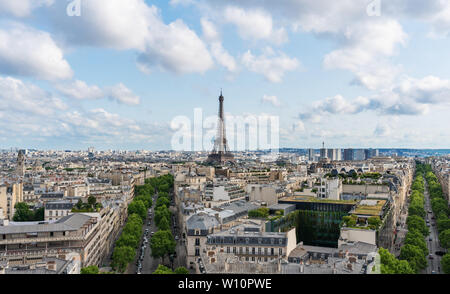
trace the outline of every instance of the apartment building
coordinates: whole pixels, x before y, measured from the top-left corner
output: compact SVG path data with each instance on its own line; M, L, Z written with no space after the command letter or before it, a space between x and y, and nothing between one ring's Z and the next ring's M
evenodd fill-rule
M46 202L44 206L45 209L44 214L44 220L47 221L55 221L61 218L70 214L72 209L75 204L73 202L69 201L56 201L52 202Z
M247 224L243 224L232 228L226 231L210 234L206 240L206 250L209 255L214 255L210 251L216 254L224 253L227 254L232 254L238 257L241 261L264 262L272 261L279 258L287 258L292 250L297 246L295 228L285 233L279 232L263 232L259 226L252 226Z
M37 262L41 262L45 257L56 257L73 252L79 253L81 266L98 265L101 255L102 248L101 237L101 227L98 217L79 213L66 216L53 223L41 223L37 222L29 223L4 223L0 228L0 256L11 265L19 264L33 264Z
M0 186L0 208L3 212L3 218L7 219L12 220L15 212L15 205L20 202L23 202L23 183L15 183L10 185L4 185Z

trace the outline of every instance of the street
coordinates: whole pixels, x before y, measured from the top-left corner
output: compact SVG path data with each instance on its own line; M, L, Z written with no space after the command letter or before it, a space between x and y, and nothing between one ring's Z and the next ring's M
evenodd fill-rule
M441 256L435 255L436 251L444 251L444 249L440 247L438 237L438 233L435 216L433 212L432 212L431 203L428 190L428 184L425 180L425 209L427 213L426 220L430 221L429 222L430 235L426 239L429 252L433 256L433 260L427 257L428 263L428 267L422 272L430 275L433 271L436 273L443 273L440 267ZM428 213L430 210L432 213Z
M167 255L164 259L164 262L162 262L161 258L153 258L151 255L150 243L151 241L151 231L156 233L158 229L154 221L154 210L156 203L157 197L157 193L153 198L153 206L149 209L151 212L151 218L147 217L143 227L143 234L147 228L149 230L148 239L149 241L145 250L144 254L144 258L142 262L142 267L141 274L152 274L157 268L159 264L163 264L171 268L171 263ZM176 249L176 257L173 263L173 269L182 266L186 267L186 249L181 238L175 242L177 242ZM136 263L139 258L139 251L142 246L143 238L142 238L139 245L138 250L135 261L130 265L128 269L127 274L137 274L137 267ZM175 230L174 226L179 224L178 220L173 220L172 231L174 238L178 232L178 237L181 237L179 233L179 228ZM177 215L173 213L174 217Z

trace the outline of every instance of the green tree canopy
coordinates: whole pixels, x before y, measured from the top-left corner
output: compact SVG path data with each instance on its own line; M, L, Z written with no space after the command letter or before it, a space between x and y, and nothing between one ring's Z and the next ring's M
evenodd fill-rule
M417 273L422 269L426 268L427 264L427 262L426 257L425 257L421 248L417 246L409 244L405 244L401 249L401 252L399 258L402 260L407 260L413 269L415 269L416 273Z
M441 260L441 265L442 269L445 274L450 274L450 253L448 253L444 255Z
M157 269L152 273L155 274L173 274L174 272L169 268L161 264L159 264Z
M117 247L114 249L112 267L122 273L126 270L128 263L129 263L133 261L136 254L135 249L131 247L127 246L120 246L122 247Z
M174 273L177 274L189 274L189 271L184 267L179 267L175 269Z
M387 250L383 248L380 248L378 252L380 254L381 264L381 273L384 274L414 274L415 272L414 270L406 260L399 260Z
M98 266L94 265L90 265L92 266L85 267L81 269L80 273L83 274L99 274L99 270Z
M422 233L424 237L428 235L429 234L429 230L425 223L424 219L419 216L415 215L411 215L413 216L408 216L407 221L408 230L417 230Z
M176 243L171 232L170 231L166 231L158 230L153 236L151 240L151 248L152 256L156 258L163 258L167 254L173 253L175 251Z
M423 237L422 233L416 230L412 229L413 230L409 230L405 237L404 244L408 244L417 246L418 247L422 250L424 256L426 256L428 254L428 250L426 242Z
M442 231L439 235L439 239L440 243L443 248L450 249L450 229L449 229Z
M141 218L144 221L147 215L147 210L145 204L140 200L134 200L129 204L128 209L128 213L129 215L134 214L138 214Z
M161 230L170 230L170 226L169 222L166 217L165 217L161 218L161 219L158 224L158 228Z

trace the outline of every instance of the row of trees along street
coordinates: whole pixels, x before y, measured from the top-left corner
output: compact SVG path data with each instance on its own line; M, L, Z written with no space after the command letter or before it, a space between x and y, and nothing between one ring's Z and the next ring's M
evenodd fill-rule
M135 197L128 207L128 217L127 222L123 229L121 234L115 244L112 256L112 261L111 265L114 271L118 273L124 273L130 263L133 262L136 256L140 241L142 237L142 228L147 215L147 211L153 204L152 197L155 193L156 185L152 185L147 179L144 185L135 187ZM82 273L91 274L99 273L94 266L82 269Z
M169 209L171 201L171 191L173 188L174 179L172 175L169 174L162 177L150 179L150 183L155 186L158 193L157 199L155 207L154 220L158 230L152 237L150 246L152 258L161 258L161 263L155 271L154 274L187 274L188 272L187 268L181 267L177 268L174 273L169 267L164 265L167 255L169 259L173 259L173 255L176 250L176 242L171 231L172 223L172 214Z
M426 224L425 219L426 214L425 207L425 200L424 191L425 187L423 166L417 162L415 177L411 188L410 205L409 203L408 216L406 221L408 228L408 233L407 233L398 259L386 249L380 247L379 252L381 260L381 274L414 274L419 272L427 267L427 260L428 250L425 238L429 234L429 230Z
M428 184L428 190L430 197L432 210L435 216L437 216L436 220L439 240L441 246L448 251L450 247L450 217L449 219L450 211L446 200L444 197L442 187L434 173L433 173L430 165L423 165L426 180ZM450 274L450 253L447 252L441 259L441 267L444 273Z

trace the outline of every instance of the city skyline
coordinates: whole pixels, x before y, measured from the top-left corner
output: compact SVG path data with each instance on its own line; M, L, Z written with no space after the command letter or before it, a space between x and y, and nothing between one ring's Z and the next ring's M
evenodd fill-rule
M226 112L233 115L272 115L280 117L280 148L320 148L323 141L331 148L378 148L446 149L450 144L450 132L447 115L450 109L450 61L448 57L450 23L444 14L450 10L450 4L435 0L420 4L399 0L382 3L379 15L371 15L367 9L371 1L331 3L327 1L278 1L277 5L252 0L227 2L194 0L153 1L134 0L128 1L80 0L80 16L67 14L68 1L27 1L18 6L0 1L0 38L7 45L0 48L0 148L78 150L94 146L99 150L171 150L172 130L169 123L177 116L194 117L194 108L201 107L207 116L217 113L217 96L222 87L227 101Z

